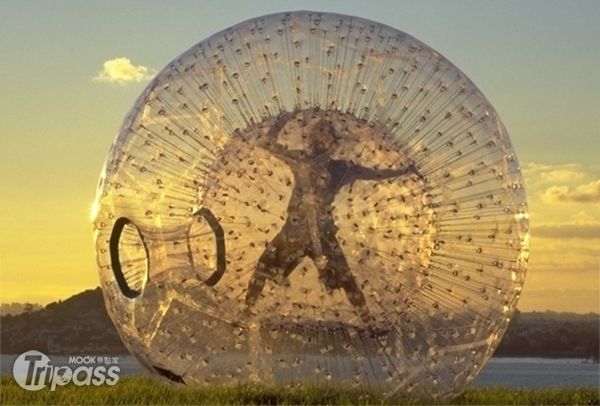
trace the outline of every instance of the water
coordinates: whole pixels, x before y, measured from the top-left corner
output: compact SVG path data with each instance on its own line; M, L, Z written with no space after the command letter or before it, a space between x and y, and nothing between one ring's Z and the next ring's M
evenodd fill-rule
M596 363L587 363L580 359L518 358L492 358L485 367L480 375L474 383L475 387L490 387L499 386L513 388L543 388L566 387L600 387L600 365ZM128 356L118 356L118 363L122 376L147 374L146 370L140 365L134 357ZM12 374L12 367L17 355L4 355L0 357L1 374ZM68 357L60 356L51 356L53 363L57 365L68 365Z
M514 388L541 388L564 387L600 387L600 365L596 363L586 363L581 359L517 358L492 358L475 381L474 385L480 387L500 386Z

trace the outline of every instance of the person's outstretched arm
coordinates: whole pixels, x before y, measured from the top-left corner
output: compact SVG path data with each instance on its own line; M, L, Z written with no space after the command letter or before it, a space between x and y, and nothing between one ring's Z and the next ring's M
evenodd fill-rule
M410 165L399 169L375 169L353 164L349 167L348 174L352 180L360 179L365 180L382 180L400 176L411 173L416 175L424 181L424 177L418 170L412 162Z
M253 140L251 143L258 147L267 151L278 157L283 158L288 157L288 152L287 148L277 142L278 136L284 127L293 117L293 113L286 113L277 119L275 123L271 127L266 134L260 136Z

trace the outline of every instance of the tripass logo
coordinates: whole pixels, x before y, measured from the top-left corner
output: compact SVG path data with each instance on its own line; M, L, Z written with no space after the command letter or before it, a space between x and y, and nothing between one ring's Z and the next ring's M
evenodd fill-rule
M104 384L115 385L119 380L119 373L118 358L114 357L84 356L69 356L69 366L62 365L60 366L54 365L48 356L38 351L32 350L20 355L15 361L13 368L13 373L15 380L22 388L32 391L37 391L49 385L52 392L59 386L63 386L71 382L78 386L92 385L99 386Z

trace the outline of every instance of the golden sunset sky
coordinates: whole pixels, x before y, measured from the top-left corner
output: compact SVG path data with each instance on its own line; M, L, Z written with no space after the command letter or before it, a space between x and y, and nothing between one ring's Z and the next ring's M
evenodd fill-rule
M525 177L531 217L531 251L528 275L519 308L524 311L550 310L582 312L599 311L600 237L600 85L600 1L586 1L350 1L179 1L174 3L121 1L85 2L63 0L31 2L3 0L0 9L0 302L30 301L44 304L99 285L89 213L102 164L121 121L151 77L179 54L211 34L250 17L286 10L305 9L338 12L374 20L407 32L443 54L476 83L497 110L509 132Z

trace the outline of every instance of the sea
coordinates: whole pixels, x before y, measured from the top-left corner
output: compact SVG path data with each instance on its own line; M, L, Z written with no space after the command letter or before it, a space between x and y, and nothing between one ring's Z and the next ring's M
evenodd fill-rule
M518 358L507 357L503 358L491 358L472 385L476 387L485 387L532 388L587 387L600 388L600 364L583 359L571 358ZM110 358L111 363L117 362L120 369L120 376L128 376L150 374L138 362L133 356L120 356L116 359ZM12 369L14 362L18 355L9 355L1 354L0 361L2 374L12 374ZM62 356L51 356L52 362L56 365L68 365L68 357Z

